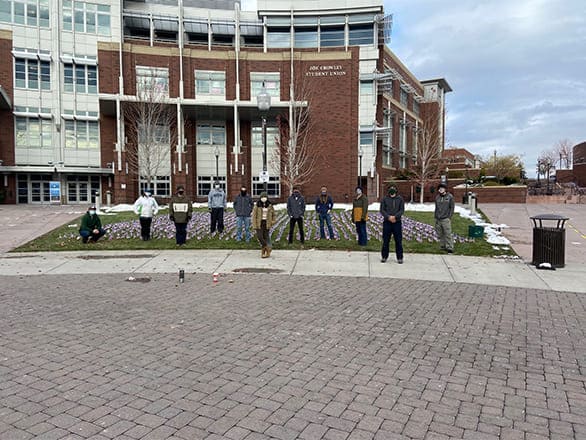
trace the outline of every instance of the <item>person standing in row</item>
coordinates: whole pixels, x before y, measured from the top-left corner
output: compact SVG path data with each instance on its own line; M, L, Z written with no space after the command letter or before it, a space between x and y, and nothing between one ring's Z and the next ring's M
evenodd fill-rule
M300 243L304 246L305 236L304 238L303 216L304 216L306 207L304 199L300 192L298 187L294 187L292 195L287 199L287 212L290 218L290 224L288 240L289 245L293 243L293 239L295 224L298 224L300 239Z
M79 231L83 243L94 243L98 241L106 232L102 227L101 221L97 213L95 205L92 205L84 215L81 220L81 223Z
M440 248L448 253L453 253L454 249L454 243L451 226L451 218L453 215L455 207L455 201L453 195L447 192L447 185L444 183L440 183L438 187L438 194L435 200L435 210L434 214L435 220L435 227L440 243Z
M389 255L390 238L392 234L395 244L395 251L398 264L403 264L402 228L402 216L404 213L404 201L401 196L397 194L397 187L391 186L388 191L388 195L385 196L380 206L380 211L383 217L383 240L381 252L381 262L386 262Z
M326 186L322 186L320 195L316 199L315 205L315 209L317 213L319 218L320 234L320 239L326 239L325 232L324 223L328 224L327 225L330 240L334 239L334 235L333 230L331 224L331 211L333 208L333 202L332 197L328 195Z
M362 188L358 186L355 191L355 197L353 201L352 217L355 224L358 237L358 244L361 246L366 246L368 242L366 223L368 219L368 200L367 196L363 194Z
M224 210L226 206L226 195L218 182L214 182L214 188L208 193L208 207L211 213L211 225L210 230L212 234L216 231L216 228L220 234L224 229Z
M135 202L133 207L135 214L139 215L139 220L141 227L141 239L147 242L150 238L152 219L158 212L159 208L155 198L151 197L151 191L147 189L143 193Z
M270 230L276 221L274 209L272 204L268 199L267 192L262 192L259 200L255 205L252 212L252 225L256 232L258 240L261 245L261 258L269 258L272 250L270 243Z
M240 192L236 197L234 201L234 207L236 218L236 241L242 241L242 227L245 231L245 238L246 242L250 242L251 234L250 230L251 224L251 215L254 204L251 196L247 194L247 188L243 185L241 188Z
M192 203L185 195L185 190L183 186L179 185L175 196L173 196L169 204L169 212L170 220L175 223L176 231L176 244L180 246L184 245L186 241L187 231L187 225L192 216Z

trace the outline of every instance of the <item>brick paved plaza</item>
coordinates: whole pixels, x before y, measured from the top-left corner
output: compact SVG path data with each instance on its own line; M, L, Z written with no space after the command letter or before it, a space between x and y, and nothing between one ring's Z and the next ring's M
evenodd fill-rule
M586 295L436 282L362 278L302 277L263 274L224 276L214 285L209 275L186 274L186 284L178 284L176 275L154 275L150 282L128 281L120 275L0 277L0 439L236 439L479 439L586 439Z

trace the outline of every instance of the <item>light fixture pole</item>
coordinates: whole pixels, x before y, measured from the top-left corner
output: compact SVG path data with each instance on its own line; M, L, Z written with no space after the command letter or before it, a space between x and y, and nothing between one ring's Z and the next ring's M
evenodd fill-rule
M218 146L217 145L214 147L214 151L216 162L216 180L218 183L219 185L219 159L220 151Z
M358 186L362 186L362 160L364 152L363 151L362 147L360 147L358 152L359 160L359 171L358 182Z
M271 101L271 97L266 89L264 81L260 92L257 96L257 106L260 112L262 112L262 131L263 153L263 168L264 192L268 193L268 183L267 160L267 138L266 127L267 123L266 118L266 112L270 109Z

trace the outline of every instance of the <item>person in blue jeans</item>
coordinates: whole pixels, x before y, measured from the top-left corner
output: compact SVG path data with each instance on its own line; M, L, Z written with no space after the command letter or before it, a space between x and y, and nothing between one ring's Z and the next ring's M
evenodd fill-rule
M246 242L249 242L251 238L251 216L254 204L251 196L247 194L247 189L244 185L241 187L240 194L234 199L234 207L236 218L236 241L242 241L242 230L244 227L245 233L245 238Z
M94 243L98 241L106 232L102 227L101 221L96 211L95 205L92 205L84 215L81 220L81 223L79 231L83 243Z
M388 191L388 195L385 196L380 206L380 212L383 217L383 240L381 252L381 262L385 263L389 255L390 236L392 235L395 242L395 251L398 264L403 264L402 228L402 216L404 213L404 201L397 191L396 186L391 186Z
M327 187L322 185L320 195L316 199L315 205L315 209L318 215L320 228L320 239L326 239L324 224L327 224L329 235L330 240L334 238L333 230L331 224L331 211L333 208L333 202L332 197L327 194Z

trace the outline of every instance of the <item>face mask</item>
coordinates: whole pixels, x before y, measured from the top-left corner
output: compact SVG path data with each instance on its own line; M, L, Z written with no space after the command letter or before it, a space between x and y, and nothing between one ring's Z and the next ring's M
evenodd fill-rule
M221 187L219 185L215 185L214 187L215 189L219 189Z
M444 194L446 191L446 189L442 187L443 188L439 188L438 190L440 194Z
M90 215L95 215L96 213L96 211L94 210L90 210L88 211Z
M247 192L245 191L247 190L241 190L241 192L240 192L242 196L245 196Z
M397 191L393 189L392 188L389 192L390 195L393 196L397 194Z
M326 191L322 191L321 194L325 196L327 193Z
M262 197L260 198L261 202L265 203L267 201L267 197Z
M361 195L362 194L362 190L361 189L357 189L356 192L357 195Z
M149 193L145 193L145 197L147 197L147 198L151 196L151 194Z
M183 195L184 193L184 191L180 190L182 191L178 191L179 196L180 195Z

